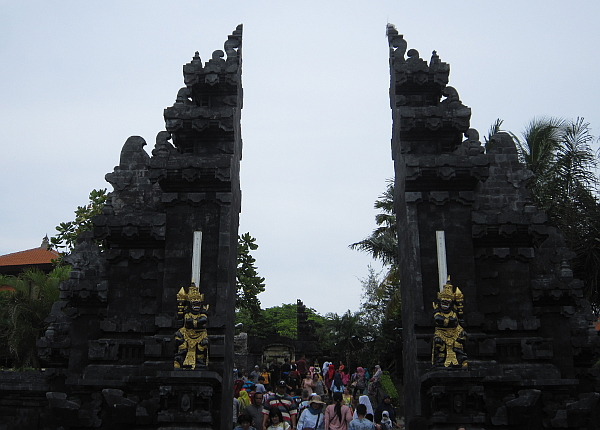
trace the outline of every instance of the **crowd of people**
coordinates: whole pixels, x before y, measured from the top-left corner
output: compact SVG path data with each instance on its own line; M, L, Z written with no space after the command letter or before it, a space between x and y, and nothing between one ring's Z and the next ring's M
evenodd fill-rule
M389 395L382 395L379 381L382 374L380 366L375 366L371 374L366 368L358 367L351 372L341 361L338 365L327 361L321 366L308 364L303 355L299 360L292 362L286 357L281 365L275 358L269 365L257 366L248 374L245 370L235 371L233 417L235 430L391 430L399 426L396 422L396 414ZM371 404L377 404L375 410Z

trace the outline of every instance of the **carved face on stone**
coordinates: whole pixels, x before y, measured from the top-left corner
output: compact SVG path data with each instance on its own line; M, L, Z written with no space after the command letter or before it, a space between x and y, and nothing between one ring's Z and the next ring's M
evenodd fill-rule
M449 311L452 305L452 301L447 299L442 299L440 302L440 306L443 311Z
M195 314L199 314L201 312L202 308L202 302L198 300L194 300L190 302L190 308L191 312Z

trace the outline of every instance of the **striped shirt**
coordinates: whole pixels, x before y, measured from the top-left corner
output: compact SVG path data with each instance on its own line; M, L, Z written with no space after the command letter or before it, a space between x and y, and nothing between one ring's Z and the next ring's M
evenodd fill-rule
M270 411L274 408L278 408L282 414L283 420L287 422L291 422L291 416L296 416L297 412L297 405L292 398L288 395L281 396L273 395L268 398L264 405L263 414L268 415Z

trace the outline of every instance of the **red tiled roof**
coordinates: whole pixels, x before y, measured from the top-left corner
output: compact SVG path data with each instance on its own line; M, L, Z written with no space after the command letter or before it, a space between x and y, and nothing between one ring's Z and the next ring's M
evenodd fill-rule
M54 250L48 249L45 247L40 247L4 255L0 256L0 266L10 266L29 265L48 264L59 257L59 253Z

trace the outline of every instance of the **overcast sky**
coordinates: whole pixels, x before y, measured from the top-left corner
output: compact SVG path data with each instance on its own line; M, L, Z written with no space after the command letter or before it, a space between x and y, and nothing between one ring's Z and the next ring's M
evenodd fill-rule
M372 259L347 247L366 236L375 228L373 202L385 188L385 179L394 176L390 153L391 121L386 23L393 23L413 48L429 61L433 49L451 66L450 85L457 89L464 104L472 108L472 125L483 137L496 118L504 119L504 127L519 134L533 116L585 117L597 135L600 130L598 60L600 1L580 1L416 1L280 1L21 1L0 0L0 123L3 136L0 157L0 255L39 246L44 235L52 236L58 223L72 220L75 207L85 204L92 188L111 188L103 177L118 164L121 147L131 134L146 138L148 152L153 148L157 132L164 130L163 109L174 103L178 89L183 86L182 67L198 50L204 62L223 44L236 25L243 23L243 68L244 108L242 112L243 159L241 168L242 206L240 233L250 231L261 248L254 253L260 274L266 278L267 291L259 296L264 308L301 299L320 313L354 311L360 306L361 283Z

